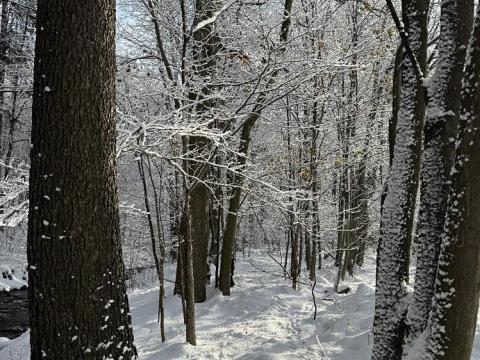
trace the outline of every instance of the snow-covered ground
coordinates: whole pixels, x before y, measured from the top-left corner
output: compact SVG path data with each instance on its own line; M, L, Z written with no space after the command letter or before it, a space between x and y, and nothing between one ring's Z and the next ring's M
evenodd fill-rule
M18 289L27 286L27 275L26 271L17 271L13 269L6 265L2 265L0 262L0 291L9 291L13 289Z
M309 285L301 285L299 290L293 291L290 281L283 280L281 268L268 257L257 254L247 259L239 259L236 268L236 284L230 297L224 297L211 286L208 290L208 301L196 306L197 332L197 347L185 343L181 304L178 298L172 295L173 285L167 282L166 318L165 322L167 341L161 344L157 320L158 290L154 288L145 288L133 291L130 295L136 345L142 360L194 359L282 360L293 359L350 360L369 360L372 340L371 329L373 319L375 264L374 257L368 258L365 267L357 271L356 275L342 284L352 288L350 293L343 295L333 294L334 268L328 264L318 273L315 291L318 308L317 319L313 320L314 309ZM19 338L12 341L0 343L0 360L28 360L28 332ZM476 341L472 359L480 359L480 343ZM172 267L167 270L167 278L173 279L174 272ZM301 281L310 283L304 276ZM480 340L478 329L476 340Z

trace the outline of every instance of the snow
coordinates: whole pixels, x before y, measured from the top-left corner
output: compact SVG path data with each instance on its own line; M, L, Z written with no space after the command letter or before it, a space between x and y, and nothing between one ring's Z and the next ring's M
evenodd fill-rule
M201 21L197 24L193 30L193 32L196 32L209 25L215 22L220 14L222 13L236 2L236 0L230 2L225 5L219 10L215 11L213 15L209 18Z
M160 341L156 312L157 306L158 290L148 289L135 292L130 296L135 338L142 359L240 359L244 360L265 359L310 359L314 358L335 360L368 359L371 340L370 329L372 323L374 288L365 282L368 277L375 276L371 269L361 271L357 280L352 279L345 284L354 289L351 294L339 295L333 293L333 286L336 275L335 269L331 266L321 272L316 289L318 309L317 320L313 320L314 307L309 286L303 284L298 292L291 289L291 282L283 280L281 268L270 259L257 254L249 259L239 259L236 269L235 286L230 297L224 297L212 287L208 288L207 301L196 306L197 324L197 347L185 343L181 304L177 298L169 295L166 300L166 323L167 341L163 345ZM277 275L265 273L255 268L260 268ZM172 292L171 283L167 289L167 295ZM308 282L305 276L300 281Z
M13 289L19 289L27 285L26 274L25 272L20 272L12 270L9 266L0 264L0 291L9 291Z
M342 284L350 287L352 292L340 296L332 291L337 271L329 262L318 274L315 292L318 307L317 320L313 320L313 304L309 286L301 285L299 291L293 291L290 280L284 281L280 267L267 257L257 253L248 258L238 260L235 278L236 284L230 297L224 297L210 285L208 289L206 303L196 305L197 337L197 346L188 345L185 341L181 304L178 298L172 295L174 285L167 282L166 315L165 325L167 342L161 342L157 320L158 290L148 285L129 294L135 340L141 360L205 359L272 360L307 359L338 360L370 360L374 303L375 258L368 256L364 268L358 270L354 278L349 278ZM18 338L7 342L0 339L0 360L29 360L29 332ZM480 337L478 330L472 359L480 359ZM174 266L169 265L166 270L167 279L174 279ZM302 276L300 281L308 283L307 276ZM255 268L263 269L271 274L260 271Z
M9 343L9 339L4 337L0 337L0 350L4 347Z

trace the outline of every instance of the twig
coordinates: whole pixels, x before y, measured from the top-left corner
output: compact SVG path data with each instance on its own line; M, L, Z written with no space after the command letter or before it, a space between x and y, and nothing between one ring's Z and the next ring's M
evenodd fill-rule
M286 274L289 279L292 279L291 274L287 271L286 267L282 264L276 259L268 252L267 251L267 255L273 260L281 267L284 272L285 276Z
M314 315L313 319L316 320L317 314L317 307L316 300L315 296L314 291L316 284L316 278L315 278L311 287L312 296L314 307Z
M274 276L282 278L284 278L284 275L277 274L266 270L259 267L258 267L251 262L253 261L249 261L250 265L254 268L260 271L268 274ZM305 285L310 285L307 283L299 281L299 283ZM292 279L288 274L288 279L290 280Z
M416 56L413 50L410 45L410 41L409 40L408 35L403 24L400 20L397 14L394 6L391 0L386 0L387 7L388 7L390 12L398 31L401 38L402 44L413 66L418 80L422 81L424 77L423 72L418 61Z

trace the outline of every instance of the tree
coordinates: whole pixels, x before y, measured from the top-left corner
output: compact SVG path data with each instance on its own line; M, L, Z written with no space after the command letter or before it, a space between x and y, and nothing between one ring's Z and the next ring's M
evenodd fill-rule
M232 271L232 263L235 239L237 228L237 218L241 203L242 187L244 180L244 175L240 172L236 172L231 176L232 193L229 204L224 234L220 270L219 288L224 296L229 296L230 292ZM255 104L250 114L248 115L241 128L240 143L236 163L237 169L243 170L246 164L248 154L252 136L252 131L256 123L267 104L267 91L259 93L256 99ZM291 0L285 0L282 24L281 25L280 38L282 45L281 50L288 39L288 34L290 26L290 17L293 1ZM268 81L269 85L274 81L278 71L274 71Z
M413 302L408 311L409 339L415 340L426 328L434 292L436 275L447 202L450 174L455 154L455 143L451 140L456 138L460 105L460 99L459 94L461 87L466 51L473 18L473 1L455 1L442 2L441 15L440 35L437 64L428 89L429 93L429 101L424 131L424 145L422 158L419 215L417 230L417 261Z
M206 292L207 274L209 270L207 262L209 245L210 229L209 213L211 194L209 187L204 183L209 177L210 167L208 163L212 145L212 141L206 136L193 135L188 137L188 144L186 150L194 160L187 163L186 170L191 177L198 179L192 188L188 199L190 211L191 233L193 249L195 256L193 257L194 275L195 302L200 303L206 301ZM192 36L193 42L193 72L200 80L199 89L191 88L189 96L194 105L194 113L191 119L200 118L200 122L208 123L209 128L215 127L215 123L212 110L218 101L214 92L215 88L209 82L215 73L216 59L222 45L219 37L215 30L215 23L204 23L214 17L215 11L222 4L210 1L198 0L195 4L195 10L194 27Z
M429 330L424 358L439 360L453 359L470 360L475 332L479 302L480 288L480 244L478 237L480 226L478 219L480 212L480 189L478 183L478 169L480 169L480 85L478 81L480 74L480 8L478 7L470 40L464 71L458 132L454 163L449 191L446 215L442 237L432 310L428 325ZM455 21L453 17L447 20Z
M421 138L425 104L425 93L421 79L426 66L427 28L427 14L429 1L423 1L402 0L402 16L408 38L409 50L413 51L416 62L412 61L411 53L405 52L403 61L401 99L396 127L394 154L387 185L387 191L382 210L381 231L378 247L374 330L374 341L372 353L372 360L394 360L402 357L406 309L405 303L406 293L405 284L408 280L408 274L411 238L420 164Z
M28 227L29 303L31 333L31 359L101 358L130 359L136 357L125 285L120 241L115 152L115 3L111 0L86 0L81 2L57 0L39 0L38 5L32 120L30 190L29 196L30 208Z

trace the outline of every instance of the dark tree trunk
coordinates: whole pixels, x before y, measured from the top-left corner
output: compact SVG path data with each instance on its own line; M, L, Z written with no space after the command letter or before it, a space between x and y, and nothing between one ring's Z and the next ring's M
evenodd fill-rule
M230 296L231 268L232 258L236 232L238 212L240 208L240 202L244 177L241 173L237 173L232 176L233 195L230 200L224 235L221 262L219 287L223 295ZM257 98L256 104L247 118L242 128L239 150L237 158L237 167L242 171L245 166L251 139L251 132L265 106L264 102L266 101L267 96L265 92L261 92ZM292 2L286 0L284 14L285 15L282 24L281 38L284 42L288 37L290 19L288 15L291 11ZM275 71L271 76L271 81L277 74Z
M292 281L292 288L295 289L297 288L298 279L299 275L299 262L298 258L299 238L299 230L298 226L293 226L290 230L291 243L292 247L291 251L290 274Z
M81 2L57 0L40 0L38 4L32 121L32 137L30 183L30 208L28 230L29 296L31 359L117 358L130 359L135 357L129 307L126 293L120 241L115 151L115 3L110 0L86 0Z
M425 108L425 90L418 70L408 57L404 56L402 71L402 96L399 109L393 160L389 175L387 191L382 210L380 236L377 255L377 271L374 328L374 340L372 354L372 360L400 360L402 356L405 324L406 306L400 306L407 296L404 285L408 280L408 274L414 212L417 192L420 163L421 138ZM402 0L402 15L411 47L415 53L421 72L425 71L426 65L428 0Z
M192 244L194 253L193 262L195 282L195 302L200 303L206 301L206 290L208 267L207 260L208 256L210 232L210 213L209 208L211 197L211 191L203 182L195 180L198 178L204 180L209 167L207 163L202 163L194 160L188 162L188 174L193 177L192 181L194 184L191 190L189 202L190 204L190 215ZM210 141L204 137L198 136L189 136L189 142L188 151L196 155L197 160L202 158L201 154L207 154L210 147Z
M208 267L207 261L209 246L210 228L210 210L211 190L203 183L210 175L210 168L208 164L211 147L211 140L206 136L189 136L187 149L193 159L187 163L188 168L187 173L194 179L190 194L190 208L191 236L194 255L193 263L195 282L195 302L200 303L206 301L206 290ZM192 86L189 94L190 100L194 102L194 117L205 123L210 120L209 128L216 125L212 119L212 111L219 100L212 94L214 89L210 82L215 72L217 54L222 45L212 22L192 32L193 46L193 70L202 82L198 90ZM194 27L213 16L219 4L213 1L205 0L195 0L195 12Z
M241 188L244 178L240 173L235 173L232 177L233 193L230 199L224 234L223 239L223 244L221 258L219 287L223 295L230 296L231 272L231 266L236 232L238 212L240 208L240 203L242 190ZM251 132L254 125L259 116L259 112L253 112L243 126L240 138L240 149L237 161L237 166L242 169L246 163L246 157L250 145L251 137Z
M464 73L460 117L456 147L456 153L452 173L441 249L431 316L428 326L429 334L427 341L427 359L444 360L470 360L476 325L480 291L480 244L478 237L480 230L480 188L478 180L480 165L480 85L478 81L480 77L480 8L478 5Z
M441 30L439 42L437 66L429 90L429 102L424 132L424 147L422 160L419 219L417 230L417 262L413 302L408 312L409 336L409 342L413 341L426 329L434 291L437 268L446 210L448 194L448 183L450 179L450 171L454 162L455 144L450 140L456 138L457 129L460 106L460 94L467 45L473 19L473 0L454 0L442 2L441 15Z
M310 264L311 250L311 246L310 233L308 229L307 230L305 233L305 252L303 256L305 257L305 267L308 272L310 269ZM307 211L307 216L309 216L308 212Z
M184 212L182 218L182 225L183 247L182 251L183 259L182 258L183 263L182 270L183 268L182 281L183 287L182 292L185 303L184 308L184 319L186 327L186 341L192 345L196 345L195 312L195 290L194 267L193 240L191 235L192 233L190 209L190 189L186 187L185 194L185 201Z
M145 172L144 154L141 154L138 163L139 174L142 182L144 193L145 210L147 214L147 222L148 222L151 240L152 253L159 283L159 317L162 342L166 341L164 327L164 310L163 299L164 295L163 276L163 262L164 258L163 253L158 256L156 237L152 217L152 213L150 205L148 189ZM157 195L153 180L150 161L148 161L148 174L154 193L155 205L155 209L158 239L161 243L160 229L159 211Z

